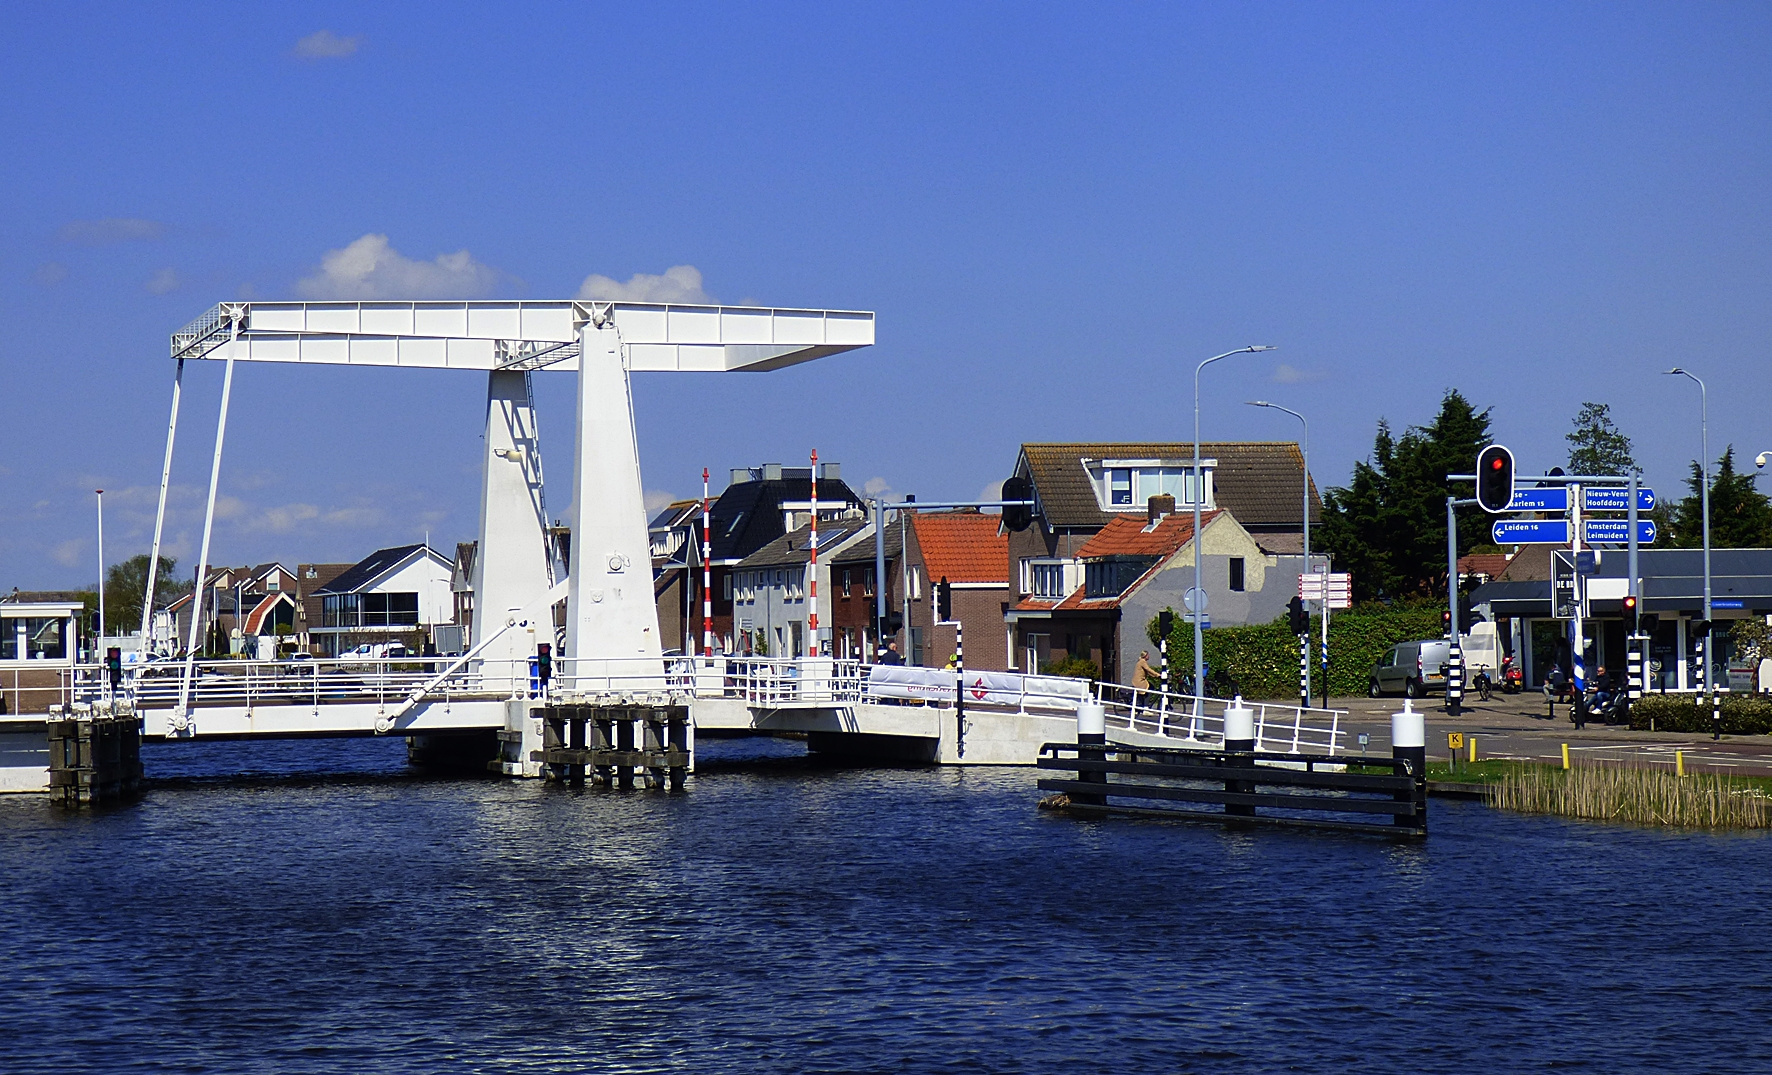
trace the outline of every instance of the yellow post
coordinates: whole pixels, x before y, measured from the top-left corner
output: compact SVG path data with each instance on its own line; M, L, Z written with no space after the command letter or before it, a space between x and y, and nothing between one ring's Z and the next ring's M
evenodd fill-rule
M1569 748L1567 743L1561 744L1562 762L1562 766L1564 770L1570 770L1570 763Z
M1477 759L1477 740L1475 736L1471 736L1467 738L1468 750L1468 761L1474 764Z
M1676 777L1684 777L1684 770L1683 751L1676 751L1675 757L1676 765Z

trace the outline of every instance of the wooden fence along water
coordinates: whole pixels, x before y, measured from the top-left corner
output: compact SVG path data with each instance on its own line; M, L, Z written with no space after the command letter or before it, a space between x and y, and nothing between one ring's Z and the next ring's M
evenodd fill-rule
M1425 835L1427 802L1424 772L1419 764L1405 759L1167 748L1141 748L1085 744L1045 744L1036 765L1043 770L1069 770L1075 777L1039 779L1039 789L1059 794L1046 804L1081 814L1119 814L1171 820L1300 826L1407 836Z

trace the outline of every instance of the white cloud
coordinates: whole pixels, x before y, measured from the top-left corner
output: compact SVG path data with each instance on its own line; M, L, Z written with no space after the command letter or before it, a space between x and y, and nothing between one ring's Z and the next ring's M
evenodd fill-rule
M650 516L668 506L679 498L669 492L661 490L648 490L643 493L643 502L646 513Z
M293 50L294 55L305 60L338 59L353 55L359 48L362 42L361 36L339 36L326 28L298 39Z
M65 280L69 273L67 266L61 263L52 261L41 265L32 276L35 282L44 286L52 286Z
M173 267L165 267L156 271L145 284L146 290L155 295L164 295L176 290L183 284L182 278Z
M1313 371L1301 370L1287 364L1282 363L1277 366L1269 379L1272 383L1287 384L1294 384L1318 381L1325 379L1327 374L1320 371Z
M600 274L592 274L583 281L576 297L581 300L594 299L639 302L660 302L710 304L714 301L703 288L702 273L692 265L678 265L669 268L662 274L636 273L624 283Z
M74 567L80 565L85 559L85 551L86 543L84 539L69 539L54 546L51 552L52 558L58 563L66 567Z
M58 232L58 238L65 242L87 245L100 245L132 241L154 241L163 237L168 227L161 222L139 218L105 218L92 220L75 220L64 225Z
M863 486L864 495L876 497L891 491L892 487L886 478L877 476L867 480Z
M385 234L366 234L342 248L329 251L323 256L319 272L298 282L295 289L303 297L317 299L408 299L477 298L491 294L507 280L507 275L474 259L466 249L425 261L408 258L391 247Z

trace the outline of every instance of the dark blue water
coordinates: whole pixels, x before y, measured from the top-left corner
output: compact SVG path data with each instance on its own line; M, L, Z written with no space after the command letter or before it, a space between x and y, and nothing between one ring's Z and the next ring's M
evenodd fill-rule
M1572 824L1435 801L1432 837L1413 847L1363 838L1052 817L1036 811L1031 770L823 769L779 744L704 744L703 771L688 794L576 792L530 783L409 776L398 741L153 747L146 763L161 781L135 806L67 817L36 799L0 799L0 1071L700 1071L1524 1071L1554 1066L1594 1071L1771 1071L1772 840ZM211 776L251 766L250 778Z

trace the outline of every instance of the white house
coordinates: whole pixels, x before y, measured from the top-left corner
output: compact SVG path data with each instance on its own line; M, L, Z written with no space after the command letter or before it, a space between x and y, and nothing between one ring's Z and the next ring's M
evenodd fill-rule
M378 550L314 592L322 600L322 617L319 626L310 625L309 633L325 656L332 656L368 641L405 639L420 629L428 635L433 627L453 623L455 603L451 585L454 563L424 543Z

